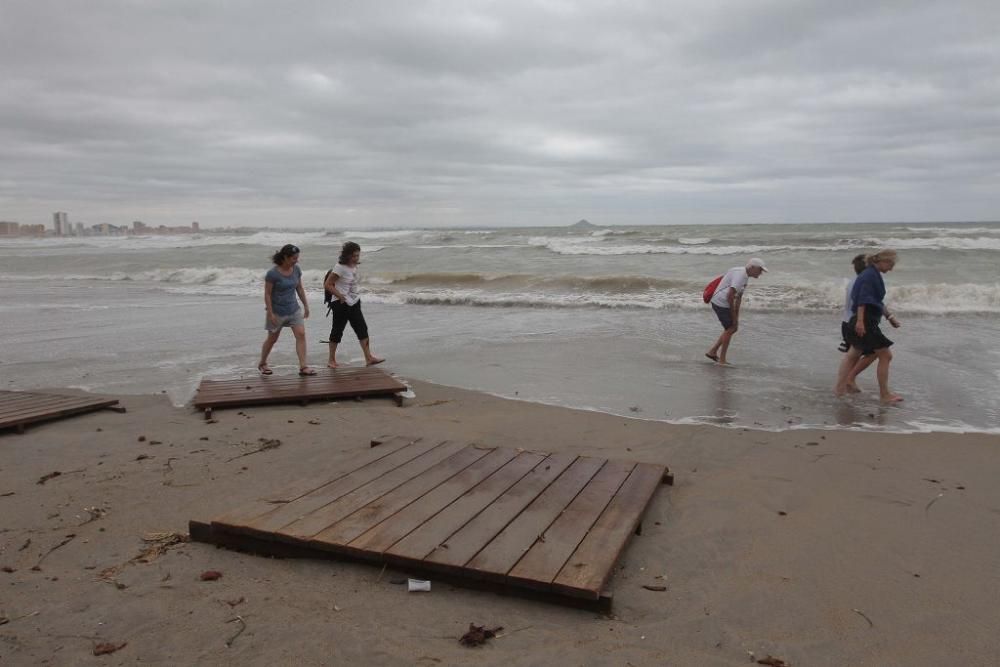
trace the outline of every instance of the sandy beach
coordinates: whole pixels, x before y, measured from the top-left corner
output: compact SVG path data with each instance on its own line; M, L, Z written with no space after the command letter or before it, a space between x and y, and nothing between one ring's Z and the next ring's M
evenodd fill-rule
M481 665L744 665L772 656L792 665L996 665L1000 657L996 600L1000 587L996 536L1000 527L1000 491L995 482L999 436L982 434L879 434L838 430L765 432L744 429L674 425L516 401L415 381L416 400L405 408L383 399L217 411L215 424L190 409L173 407L164 395L124 397L127 414L100 412L2 434L0 573L0 661L6 664ZM153 534L186 533L188 520L208 518L308 474L388 433L666 463L675 474L675 486L661 486L611 583L614 609L606 615L437 583L430 593L409 593L394 581L407 574L361 564L252 556L197 543L143 542ZM505 629L480 648L465 648L456 641L471 623ZM100 643L122 648L101 658L92 655ZM280 439L281 445L258 451L262 439ZM199 579L209 569L223 574L213 582Z

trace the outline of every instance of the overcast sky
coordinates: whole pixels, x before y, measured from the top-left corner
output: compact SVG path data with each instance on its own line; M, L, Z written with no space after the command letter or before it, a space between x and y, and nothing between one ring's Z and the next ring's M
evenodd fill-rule
M570 224L583 217L601 225L754 222L999 220L1000 210L1000 1L843 0L460 1L88 0L0 0L0 220L50 224L53 210L68 211L71 221L123 223L302 226L353 228L377 226Z

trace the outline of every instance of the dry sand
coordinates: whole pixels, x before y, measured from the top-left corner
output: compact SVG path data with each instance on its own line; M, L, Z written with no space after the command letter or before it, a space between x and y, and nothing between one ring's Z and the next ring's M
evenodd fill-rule
M746 665L772 654L792 665L1000 665L1000 487L997 483L1000 437L983 435L900 435L831 431L766 432L699 426L687 427L512 401L456 389L414 382L417 400L403 409L384 399L218 411L215 425L159 396L125 398L128 414L100 412L0 435L0 617L0 664L89 665ZM642 535L633 539L611 584L615 607L609 616L437 583L430 593L411 593L390 581L404 574L363 564L256 557L192 542L175 545L148 562L137 562L147 533L186 532L188 519L207 519L248 499L315 472L343 453L363 449L374 436L392 433L667 463L676 475L675 487L661 486L647 512ZM505 627L505 634L479 648L463 648L456 640L471 623ZM258 446L259 438L280 438L281 447L234 459ZM114 654L93 657L95 644L126 644ZM206 569L223 573L218 581L199 581ZM642 584L666 584L664 593L645 590ZM55 471L63 473L39 485L40 478Z

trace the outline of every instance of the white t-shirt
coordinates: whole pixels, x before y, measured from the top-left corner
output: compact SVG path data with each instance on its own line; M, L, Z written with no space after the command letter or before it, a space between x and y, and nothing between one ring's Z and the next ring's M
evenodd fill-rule
M735 288L738 297L742 293L747 285L749 277L745 267L740 266L728 270L720 282L711 300L711 303L722 308L729 308L728 294L730 288Z
M335 283L335 287L345 298L346 305L355 305L360 299L358 290L359 280L356 269L338 263L332 270L338 277Z
M846 286L844 308L842 314L842 322L849 322L853 314L851 297L854 285L857 278L855 277L850 279Z

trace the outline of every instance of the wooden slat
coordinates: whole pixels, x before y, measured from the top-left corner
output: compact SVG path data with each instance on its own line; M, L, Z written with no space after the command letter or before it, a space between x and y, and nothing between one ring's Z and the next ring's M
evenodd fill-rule
M471 560L464 567L490 577L503 578L539 538L550 525L598 472L605 463L606 459L587 457L580 457L558 478Z
M516 451L509 449L496 449L490 453L385 520L372 527L348 544L352 549L365 550L380 553L425 522L516 457Z
M529 452L521 452L513 460L483 482L474 487L443 510L422 524L419 530L412 532L387 548L386 556L401 561L420 561L429 554L546 459L546 455ZM371 548L383 548L381 541L374 541Z
M315 535L313 541L345 545L372 527L387 519L492 452L493 448L478 448L474 446L468 446L420 474L413 477L393 490L361 508Z
M561 513L529 550L508 573L508 577L530 588L546 589L579 545L635 467L635 463L609 460L576 497Z
M301 400L327 399L397 393L406 389L405 385L380 369L366 368L362 369L327 369L319 371L313 376L258 376L240 379L202 380L193 401L194 406L200 408L237 406Z
M663 476L665 467L565 454L551 455L459 443L430 441L411 444L409 438L384 443L384 451L367 451L327 473L293 485L278 495L257 499L214 521L190 521L191 539L278 556L354 558L399 566L414 574L516 591L576 605L607 610L611 597L605 590L613 569Z
M214 524L242 525L262 515L275 510L277 506L289 503L339 479L356 470L386 457L394 452L419 440L401 436L394 436L385 440L376 447L370 447L332 465L331 469L313 477L298 481L276 492L271 492L264 496L259 496L213 520Z
M245 523L242 528L249 532L264 533L274 532L304 517L390 471L404 465L428 452L440 448L442 443L429 440L418 442L396 451L389 455L340 477L336 480L254 519Z
M550 456L512 487L425 557L424 563L461 568L486 545L512 520L576 460L576 456L569 454L555 454Z
M55 415L66 410L75 410L81 408L88 408L103 403L114 404L118 401L101 401L69 399L58 397L18 406L14 409L0 413L0 419L9 420L17 420L30 419L38 416Z
M638 464L593 526L591 530L568 560L553 582L553 590L563 594L599 598L610 574L621 553L637 526L663 475L664 467L650 464Z
M20 427L28 424L97 410L118 404L118 400L100 396L88 396L52 394L45 392L22 392L0 391L0 428Z
M446 441L428 452L360 486L276 531L278 535L302 540L310 538L374 500L393 490L415 476L421 474L458 451L464 446L460 443Z

